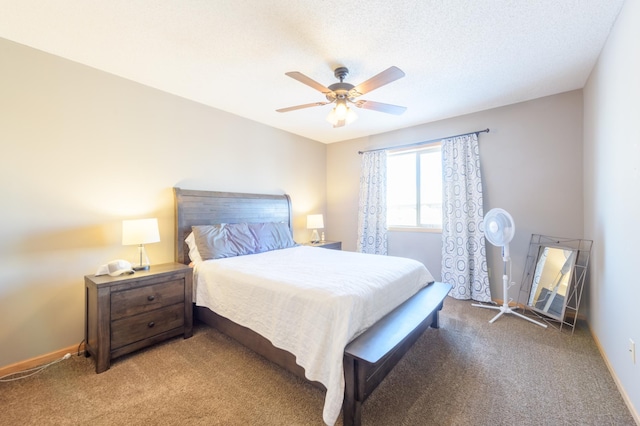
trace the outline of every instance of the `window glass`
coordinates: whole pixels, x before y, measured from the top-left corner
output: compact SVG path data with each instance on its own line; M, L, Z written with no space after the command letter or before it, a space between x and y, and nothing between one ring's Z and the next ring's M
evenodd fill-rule
M417 209L416 200L416 191L417 187L416 174L416 160L415 153L408 153L389 156L387 163L387 222L389 226L416 226Z
M387 223L389 227L402 227L436 229L441 229L442 223L442 178L441 151L439 143L416 149L389 152L387 164L387 206L388 210Z
M420 158L420 226L441 228L442 224L442 171L441 154L440 149L436 150L431 150L419 154Z

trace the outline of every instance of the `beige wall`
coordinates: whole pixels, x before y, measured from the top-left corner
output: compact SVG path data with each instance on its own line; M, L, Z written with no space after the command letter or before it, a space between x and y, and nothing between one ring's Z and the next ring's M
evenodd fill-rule
M327 208L329 213L327 221L327 235L342 241L344 249L355 250L357 235L357 217L360 150L411 143L488 128L491 132L480 134L479 139L484 190L485 211L499 206L510 212L516 224L516 235L510 246L513 268L512 280L519 284L511 288L510 297L517 299L531 233L571 238L582 238L583 228L582 148L582 91L573 91L557 95L370 137L329 145L327 149ZM438 280L440 277L440 260L441 235L437 233L391 232L389 236L389 254L411 257L423 262ZM502 262L499 249L488 246L488 260L492 275L490 281L494 298L502 299Z
M636 353L636 363L632 362L629 350L629 338L636 342L636 351L640 351L640 282L637 266L638 262L640 233L640 138L638 132L640 113L640 55L638 44L640 37L640 0L627 0L584 90L584 137L585 236L594 240L593 254L590 265L591 278L589 312L590 325L604 352L605 358L618 381L637 421L640 425L640 352Z
M2 150L0 158L0 197L2 201L0 238L0 367L81 343L83 336L84 314L83 276L95 272L98 266L114 258L133 258L136 247L123 247L120 242L121 220L130 218L159 217L161 242L146 246L152 263L173 261L173 187L229 191L291 194L294 208L294 237L302 241L308 239L305 223L306 213L325 213L325 145L271 128L4 40L0 38L0 139Z

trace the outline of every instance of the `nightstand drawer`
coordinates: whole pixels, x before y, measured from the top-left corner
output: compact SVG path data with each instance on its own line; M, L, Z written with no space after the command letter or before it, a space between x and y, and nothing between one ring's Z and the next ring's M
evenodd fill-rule
M153 336L176 328L183 327L184 323L184 304L180 303L175 305L145 313L112 321L111 326L111 351L115 350L121 347Z
M115 292L111 294L111 319L116 320L121 318L146 312L183 302L184 300L184 280L176 280L168 282Z

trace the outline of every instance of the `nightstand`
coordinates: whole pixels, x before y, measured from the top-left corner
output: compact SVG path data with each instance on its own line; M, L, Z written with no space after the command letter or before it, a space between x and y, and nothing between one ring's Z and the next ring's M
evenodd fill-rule
M118 277L89 275L85 276L85 354L93 356L96 361L96 373L100 373L109 369L111 360L120 356L182 334L185 339L191 337L193 332L192 297L192 269L186 265L175 263L152 265L149 271L138 271L130 275L123 275Z
M327 249L341 250L342 244L341 246L341 242L329 241L322 241L317 243L312 243L310 242L303 244L307 246L326 248Z

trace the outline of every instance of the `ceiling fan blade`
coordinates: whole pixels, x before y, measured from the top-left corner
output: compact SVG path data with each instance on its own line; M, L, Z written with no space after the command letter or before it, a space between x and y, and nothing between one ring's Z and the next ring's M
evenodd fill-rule
M353 103L360 108L373 110L386 113L397 115L401 115L406 111L406 107L378 102L362 100Z
M322 106L331 103L329 102L316 102L312 103L300 105L284 108L278 109L275 111L280 112L287 112L295 110L301 109L318 106Z
M301 73L296 71L292 72L288 72L284 74L288 76L321 92L325 94L331 92L331 90L321 84Z
M354 96L359 96L367 93L382 86L392 82L405 76L404 72L398 68L394 66L392 66L352 89L351 92L358 92Z

